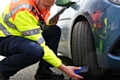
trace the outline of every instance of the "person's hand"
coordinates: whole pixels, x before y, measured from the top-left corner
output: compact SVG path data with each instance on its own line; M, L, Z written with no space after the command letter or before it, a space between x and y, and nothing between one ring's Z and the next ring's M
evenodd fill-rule
M49 21L47 22L47 26L49 26L56 25L58 21L59 17L60 16L57 17L53 20L51 22Z
M79 70L80 68L80 67L68 66L67 65L67 69L66 74L72 78L72 79L77 80L83 79L83 77L79 75L74 73L75 70Z
M66 66L63 64L61 64L59 68L61 70L67 75L71 78L75 80L79 80L84 78L83 77L79 75L74 73L75 70L79 70L80 68L81 67L70 66Z

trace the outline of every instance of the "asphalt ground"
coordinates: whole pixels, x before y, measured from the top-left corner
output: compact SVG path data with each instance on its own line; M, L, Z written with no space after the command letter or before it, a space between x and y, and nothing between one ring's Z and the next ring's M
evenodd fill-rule
M35 64L30 66L19 71L18 73L11 77L11 80L35 80L34 77L34 75L38 66L38 63ZM58 73L63 73L61 71L56 68L51 68L52 70ZM69 77L64 74L65 78L64 80L69 80Z
M34 77L35 72L36 74L36 70L38 66L38 63L34 64L21 70L15 74L15 75L10 78L10 80L35 80ZM56 68L51 68L52 70L58 73L62 73L62 71L61 71ZM69 80L69 77L67 76L63 73L65 77L65 79L63 80ZM1 60L5 57L0 56L0 60Z
M38 63L35 64L24 69L18 72L18 73L11 77L11 80L35 80L34 77L34 75L38 66ZM106 74L106 76L104 77L105 78L101 80L120 80L120 75L111 75ZM62 73L61 71L56 68L51 68L52 70L58 73ZM69 80L69 77L63 73L64 74L65 78L64 80ZM49 80L50 80L50 79L49 78Z
M38 63L34 64L21 70L18 72L13 76L12 76L10 80L35 80L34 77L35 72L36 74L36 70L38 66ZM120 75L113 75L106 74L106 76L104 77L105 78L101 80L120 80ZM52 70L58 73L62 73L62 71L61 71L56 68L51 68ZM69 80L69 77L63 73L65 77L65 79L63 80ZM0 56L0 60L4 58Z

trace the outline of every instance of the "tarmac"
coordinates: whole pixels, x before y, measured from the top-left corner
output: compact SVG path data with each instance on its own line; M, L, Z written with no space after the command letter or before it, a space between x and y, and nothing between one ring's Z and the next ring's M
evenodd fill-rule
M34 76L36 72L37 66L38 68L38 63L37 63L35 64L34 64L19 71L13 76L9 79L12 80L35 80L34 77ZM120 80L120 75L109 75L107 76L103 79L101 80ZM55 68L51 68L52 70L58 73L63 73L65 78L63 79L65 80L69 80L69 77L61 71L59 69ZM0 56L0 60L1 60L5 57ZM107 74L106 73L106 75L107 75ZM49 80L49 79L48 78L48 80Z
M36 70L38 66L38 63L34 64L21 70L15 74L15 75L10 78L10 80L35 80L34 77L35 72L36 74ZM56 68L50 68L54 71L60 73L62 73L61 71ZM69 80L69 77L68 76L63 73L63 74L64 74L65 78L64 80ZM1 60L5 57L0 56L0 60Z

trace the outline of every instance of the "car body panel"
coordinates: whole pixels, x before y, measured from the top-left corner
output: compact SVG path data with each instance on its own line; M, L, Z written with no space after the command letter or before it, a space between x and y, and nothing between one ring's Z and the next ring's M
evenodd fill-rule
M120 6L111 3L107 0L80 0L82 1L78 2L73 6L64 11L64 12L60 17L59 22L58 20L58 25L60 26L62 31L61 38L59 45L58 52L59 52L65 56L66 56L72 59L71 54L71 36L73 27L76 22L82 20L83 17L88 21L91 26L91 28L94 38L96 50L97 57L99 66L105 68L118 68L118 66L120 66L120 62L119 56L115 56L110 53L112 48L115 46L116 42L118 42L120 34L120 16L118 16L120 13ZM119 64L115 64L114 64L116 60L116 63L119 63ZM112 65L114 66L111 66Z

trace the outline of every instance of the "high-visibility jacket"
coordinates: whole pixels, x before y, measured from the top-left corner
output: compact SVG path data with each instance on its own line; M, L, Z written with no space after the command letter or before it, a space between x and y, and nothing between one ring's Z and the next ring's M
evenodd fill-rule
M12 2L8 5L6 7L0 16L0 37L14 36L17 36L25 38L38 42L43 49L44 50L44 54L43 59L51 64L56 67L59 67L61 64L61 60L58 58L56 56L52 50L46 45L45 44L44 38L42 36L40 26L37 25L39 21L39 19L38 15L40 15L40 14L37 8L35 7L34 0L12 0Z

